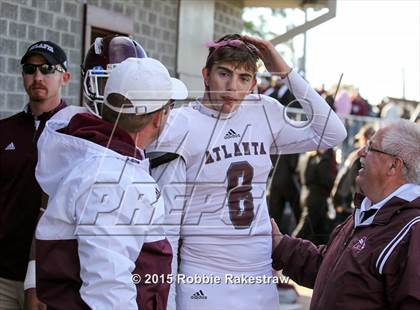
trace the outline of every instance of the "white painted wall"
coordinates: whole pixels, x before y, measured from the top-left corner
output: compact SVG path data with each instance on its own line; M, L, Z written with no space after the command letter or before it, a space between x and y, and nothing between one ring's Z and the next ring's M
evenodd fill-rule
M189 98L195 98L201 96L203 92L204 88L201 74L201 70L205 63L207 57L208 49L204 47L204 43L213 40L214 26L215 0L180 0L179 30L178 43L177 68L180 79L187 85L189 92Z

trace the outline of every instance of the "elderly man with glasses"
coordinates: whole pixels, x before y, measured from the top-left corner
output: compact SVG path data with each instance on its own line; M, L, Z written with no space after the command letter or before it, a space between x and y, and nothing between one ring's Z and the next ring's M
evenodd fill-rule
M273 267L278 270L282 269L284 273L300 284L314 289L310 309L420 309L420 142L420 126L406 120L399 120L380 129L358 153L362 165L356 180L365 197L361 196L352 215L333 232L327 245L317 247L307 241L282 235L273 221Z
M23 84L29 100L23 111L6 119L0 120L0 252L0 309L21 309L23 305L23 283L26 273L31 242L40 208L42 191L35 178L35 168L37 161L37 141L47 121L57 112L67 105L61 98L61 89L70 81L70 74L67 70L67 58L65 52L55 43L48 41L40 41L31 45L21 60Z

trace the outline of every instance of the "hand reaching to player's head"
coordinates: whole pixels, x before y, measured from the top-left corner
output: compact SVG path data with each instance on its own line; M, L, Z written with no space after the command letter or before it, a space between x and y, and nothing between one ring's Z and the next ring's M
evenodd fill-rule
M245 35L240 38L244 41L253 44L257 48L259 52L259 56L264 63L267 70L273 74L279 74L283 79L292 69L284 60L278 52L270 41Z

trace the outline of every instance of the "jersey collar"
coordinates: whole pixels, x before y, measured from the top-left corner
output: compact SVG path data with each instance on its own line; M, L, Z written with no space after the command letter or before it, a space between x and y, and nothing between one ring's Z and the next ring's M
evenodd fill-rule
M202 104L201 99L201 98L191 103L191 107L196 110L203 114L204 114L213 118L223 120L232 118L232 117L238 113L238 110L242 107L240 106L234 111L230 113L225 113L209 108Z

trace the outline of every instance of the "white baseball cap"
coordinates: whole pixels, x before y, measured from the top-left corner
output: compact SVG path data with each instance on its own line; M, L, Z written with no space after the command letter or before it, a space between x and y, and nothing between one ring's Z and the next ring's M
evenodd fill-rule
M113 111L121 113L141 115L150 113L159 110L171 100L179 100L186 99L188 95L187 88L183 82L175 78L171 78L167 69L158 61L152 58L127 58L112 70L106 83L104 94L105 99L104 104ZM110 94L118 94L123 96L130 101L130 107L117 107L109 103L107 99Z

